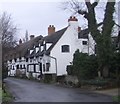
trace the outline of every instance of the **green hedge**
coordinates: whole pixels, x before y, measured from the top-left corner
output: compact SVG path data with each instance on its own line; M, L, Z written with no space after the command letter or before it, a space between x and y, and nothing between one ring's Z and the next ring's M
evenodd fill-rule
M6 90L5 93L2 89L2 102L4 103L8 102L12 102L13 98L11 94Z
M45 74L44 77L44 82L47 83L51 83L52 81L52 75L50 74Z
M81 83L83 85L91 85L100 86L104 86L108 84L108 81L104 80L98 80L92 79L94 80L82 80Z

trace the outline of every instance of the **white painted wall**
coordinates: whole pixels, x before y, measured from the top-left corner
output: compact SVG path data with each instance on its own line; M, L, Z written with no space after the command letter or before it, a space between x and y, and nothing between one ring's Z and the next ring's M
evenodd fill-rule
M88 53L88 49L89 50L89 54L94 54L94 47L95 43L93 39L89 33L89 42L88 39L78 39L78 22L76 21L71 21L70 20L69 25L66 31L65 32L54 47L53 48L51 51L50 56L48 56L44 55L41 60L37 61L35 57L32 59L30 59L29 57L28 62L26 62L24 57L22 57L23 62L22 60L20 63L20 61L17 57L17 62L12 61L12 63L8 62L8 66L14 65L15 67L18 63L20 66L20 64L24 65L25 64L26 68L28 64L38 63L38 61L40 62L41 61L42 63L42 69L43 71L43 65L44 63L46 68L46 63L50 63L50 68L48 72L47 71L43 72L42 70L43 74L47 73L52 74L56 74L56 71L58 76L60 75L64 75L67 74L66 69L67 65L70 65L70 62L74 61L73 60L73 55L78 48L79 50L79 51L84 53ZM62 45L69 45L70 47L70 52L66 53L67 52L63 53L61 50ZM89 44L89 48L88 45L84 45L83 46L82 41L87 41ZM34 71L34 67L30 65L29 70ZM40 74L38 73L33 73L33 77L36 77ZM11 70L12 71L8 74L12 73L13 76L15 73L15 71ZM48 44L46 45L47 49L49 48L51 44ZM26 76L30 75L29 74L29 71L28 73L26 69ZM40 46L42 52L43 49L43 46ZM36 53L38 50L38 48L36 48ZM38 72L39 71L39 67L37 67ZM34 50L30 50L30 54L32 51ZM40 55L38 58L40 59ZM31 60L33 61L30 61Z
M8 68L10 71L8 73L9 76L15 76L16 74L16 65L22 65L23 66L24 64L27 69L27 64L28 64L23 56L20 61L19 57L18 59L17 57L16 63L13 58L11 63L9 60L7 63L8 63ZM26 70L24 69L21 70L20 68L20 70L23 72L21 73L26 73ZM14 66L14 71L13 69Z
M63 75L67 74L66 69L67 65L70 65L70 62L74 61L73 60L73 55L78 48L81 51L79 52L88 53L88 45L84 45L83 46L82 41L87 41L89 40L87 39L78 39L78 22L74 21L70 21L69 24L69 26L63 35L54 47L51 52L50 55L51 56L55 57L57 60L57 75L60 76L58 75ZM50 71L48 72L45 73L56 73L56 71L55 60L53 59L51 60L51 64ZM69 45L70 47L70 52L68 53L62 53L61 48L62 45ZM89 50L92 54L92 50L90 49ZM89 39L90 43L91 41L91 39Z

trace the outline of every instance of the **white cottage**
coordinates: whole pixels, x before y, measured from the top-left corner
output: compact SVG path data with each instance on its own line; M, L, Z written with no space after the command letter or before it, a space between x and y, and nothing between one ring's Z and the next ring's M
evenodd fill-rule
M39 41L42 37L43 36L39 36L35 38L34 37L33 35L30 36L30 40L28 42L24 43L23 44L21 39L20 38L19 45L17 46L12 50L5 55L6 58L5 58L7 62L8 72L8 76L18 76L16 75L20 76L24 76L22 75L26 76L26 72L27 68L28 60L26 57L29 51L29 49L31 49L37 41Z
M68 19L68 26L58 31L55 31L55 27L52 25L51 24L48 28L48 36L42 38L37 45L33 45L35 46L29 51L29 53L28 57L29 61L27 73L27 77L30 73L34 77L41 75L48 74L59 76L66 75L67 73L66 69L67 65L71 65L70 64L73 60L73 55L77 49L81 50L79 51L85 53L94 54L95 48L95 43L93 39L89 33L88 29L82 30L81 29L78 24L78 20L77 18L73 16Z
M14 76L18 74L19 75L24 75L28 77L33 77L38 79L43 75L61 76L67 74L66 67L72 63L73 59L73 55L78 48L80 52L84 53L88 53L89 55L94 54L95 54L95 42L90 34L88 29L81 30L80 26L79 28L78 20L76 17L72 16L68 19L68 26L58 31L55 31L55 27L52 25L51 24L48 28L48 35L44 37L42 36L35 37L35 39L33 35L31 35L31 39L27 42L23 43L22 42L20 39L20 44L7 54L6 57L8 67L9 73L8 71L9 76ZM102 23L101 23L97 25L99 26L98 27L102 25ZM120 46L118 43L120 43L120 42L117 42L118 46Z
M24 43L23 44L20 40L20 43L13 51L9 52L7 60L9 72L8 74L11 76L16 76L14 75L20 74L20 75L24 74L28 77L31 77L38 78L41 76L46 74L58 76L66 75L67 74L66 67L72 63L73 59L73 55L78 48L80 52L91 54L94 54L95 50L95 43L92 37L89 33L88 29L81 30L80 26L79 28L78 20L77 18L73 16L74 17L71 16L68 20L68 26L58 31L55 31L55 27L52 25L51 24L48 28L48 35L44 37L40 36L34 38L33 34L28 42Z

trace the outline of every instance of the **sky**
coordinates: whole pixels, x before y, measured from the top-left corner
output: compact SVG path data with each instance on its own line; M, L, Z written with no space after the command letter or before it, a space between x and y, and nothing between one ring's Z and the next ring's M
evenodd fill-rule
M29 0L31 1L24 0L26 1L20 1L18 0L17 2L13 0L12 2L10 1L5 1L1 3L2 11L3 13L4 11L11 15L12 19L14 25L16 25L18 29L18 33L17 37L19 38L23 38L25 36L26 30L28 31L29 35L36 35L34 36L43 35L43 36L47 35L48 32L47 29L49 25L54 25L56 27L56 31L61 29L67 26L68 24L68 20L69 18L72 14L69 12L64 11L61 7L61 0L49 1L50 2L42 1L35 1Z
M31 1L27 2L28 1L24 2L23 1L19 2L3 2L2 5L2 11L4 11L11 15L13 23L13 24L17 25L19 33L18 32L20 38L24 37L26 30L28 30L28 33L31 35L36 35L34 36L41 35L47 35L47 29L49 25L55 25L57 31L58 30L66 26L67 24L67 19L68 19L70 15L69 13L65 13L60 7L60 2L42 2L38 1L34 2Z
M24 38L27 29L29 35L34 35L36 36L41 35L46 36L48 32L47 29L49 25L54 25L56 27L56 31L61 29L67 26L68 26L68 20L71 15L73 15L72 13L68 11L64 11L62 8L62 4L63 0L1 0L0 3L0 7L3 7L0 10L0 11L5 12L6 12L11 15L12 19L14 25L16 25L18 29L17 38L17 39ZM82 27L85 24L86 20L81 17L76 15L79 21L78 21L80 26ZM102 12L98 10L97 16L101 19L102 17L103 19L103 12Z

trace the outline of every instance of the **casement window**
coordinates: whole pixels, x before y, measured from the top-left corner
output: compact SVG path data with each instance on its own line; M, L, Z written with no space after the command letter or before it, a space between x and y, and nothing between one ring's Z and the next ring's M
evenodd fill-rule
M23 69L26 69L25 65L23 65Z
M34 63L34 72L36 72L36 65Z
M22 65L20 65L20 69L22 69Z
M64 52L70 52L70 46L68 45L62 45L61 49L62 47L61 51Z
M28 62L28 58L26 58L26 62Z
M43 72L45 72L45 64L43 64Z
M19 59L21 62L21 57Z
M15 70L14 65L12 69L13 70Z
M87 41L82 41L83 46L84 45L87 45Z
M16 63L17 60L18 59L14 59Z
M46 71L49 71L50 65L50 63L46 63Z
M16 65L16 69L19 69L19 65Z
M30 62L32 62L32 59L30 59Z

